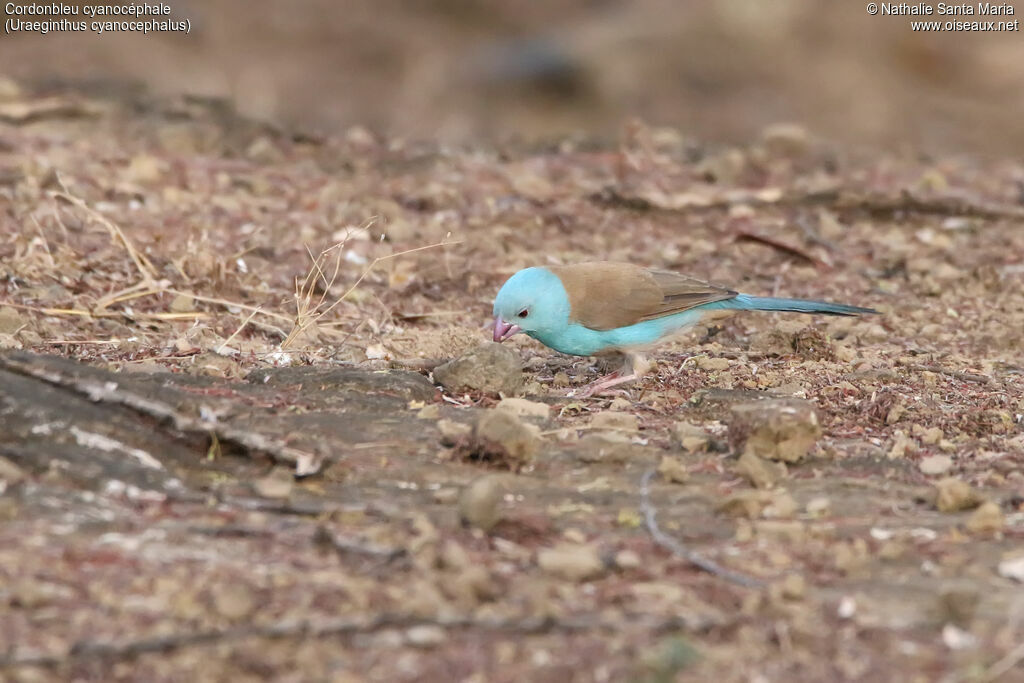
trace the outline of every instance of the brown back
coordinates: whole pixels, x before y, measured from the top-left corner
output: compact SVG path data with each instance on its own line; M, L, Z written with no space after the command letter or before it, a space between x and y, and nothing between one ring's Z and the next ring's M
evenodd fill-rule
M643 321L681 312L702 304L734 298L737 293L686 276L666 271L647 270L631 264L603 262L590 262L563 266L547 267L560 278L568 294L570 303L570 319L591 329L604 330L628 326Z

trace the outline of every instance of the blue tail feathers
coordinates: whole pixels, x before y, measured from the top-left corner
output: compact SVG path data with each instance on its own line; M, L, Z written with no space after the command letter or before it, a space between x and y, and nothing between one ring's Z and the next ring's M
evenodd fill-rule
M878 314L876 310L868 308L822 301L752 296L744 294L739 294L734 298L709 305L706 308L717 308L739 310L773 311L846 316L853 316L867 314Z

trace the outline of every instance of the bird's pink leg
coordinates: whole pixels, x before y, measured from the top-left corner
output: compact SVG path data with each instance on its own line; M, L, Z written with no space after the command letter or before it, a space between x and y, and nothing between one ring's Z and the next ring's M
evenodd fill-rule
M615 372L597 380L577 390L570 392L571 395L576 398L588 398L600 394L615 386L634 381L639 378L634 372L627 375L623 375L619 372Z
M632 352L628 352L622 368L579 389L571 391L570 395L577 398L588 398L599 394L613 387L632 382L639 379L649 371L651 364L643 355Z

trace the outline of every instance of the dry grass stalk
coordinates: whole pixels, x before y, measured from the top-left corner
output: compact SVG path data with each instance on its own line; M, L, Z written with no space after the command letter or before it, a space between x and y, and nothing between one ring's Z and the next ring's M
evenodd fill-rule
M334 335L330 329L345 323L335 322L324 324L323 319L333 311L361 285L374 268L386 261L417 252L458 243L445 238L438 242L378 257L368 264L351 285L331 303L328 298L339 276L345 247L353 233L367 230L376 220L375 216L361 226L352 230L342 241L314 256L308 249L312 265L304 278L295 280L295 313L291 315L269 310L263 305L250 305L223 298L198 294L186 288L175 288L170 280L159 277L157 268L132 242L118 225L69 191L62 183L61 191L50 193L53 199L67 204L81 212L91 221L104 227L114 243L122 248L134 265L138 278L134 284L104 295L88 308L38 307L23 305L17 307L49 315L71 316L91 319L125 317L132 319L169 321L209 319L212 314L196 311L170 312L147 312L110 310L112 306L155 295L180 296L226 308L230 312L245 311L249 314L226 340L217 347L221 350L258 316L292 324L290 331L285 334L279 348L287 349L306 341L318 340L325 334ZM60 225L59 210L55 210ZM48 245L44 246L49 256Z
M290 348L303 339L316 338L327 326L321 326L320 321L351 295L377 265L395 258L430 249L457 244L460 241L447 241L448 235L439 242L398 252L375 258L343 293L327 306L327 296L338 278L343 250L349 237L324 250L316 258L309 251L312 264L306 276L301 282L296 277L295 298L296 311L292 329L281 345L282 349ZM324 268L333 254L334 261L333 267ZM359 230L367 230L374 218ZM331 270L331 277L326 276L326 270Z
M157 270L150 260L136 248L117 224L91 207L82 199L74 195L62 184L63 191L51 193L52 198L65 202L81 211L91 220L103 226L109 233L113 241L124 249L135 266L140 278L135 284L101 297L91 309L42 307L12 304L17 307L42 313L46 315L71 316L90 318L107 318L126 317L137 319L172 321L179 320L197 320L210 318L210 314L196 311L180 312L131 312L106 310L111 306L140 298L156 295L186 296L195 300L224 307L250 311L252 315L243 323L242 327L249 323L254 315L259 314L280 321L292 321L291 317L265 309L261 306L253 306L217 297L203 296L190 291L173 288L168 279L158 279ZM49 255L49 247L44 245ZM240 329L230 338L237 335Z
M257 307L257 310L252 311L250 314L236 329L227 339L217 347L217 353L224 355L232 352L228 345L252 320L260 311Z
M137 250L118 225L91 207L83 200L75 196L61 183L64 191L51 193L53 198L65 201L83 212L92 220L106 228L114 242L120 244L130 257L139 273L140 281L128 288L102 297L97 303L96 310L102 310L115 302L159 292L162 288L158 281L156 269L147 257Z

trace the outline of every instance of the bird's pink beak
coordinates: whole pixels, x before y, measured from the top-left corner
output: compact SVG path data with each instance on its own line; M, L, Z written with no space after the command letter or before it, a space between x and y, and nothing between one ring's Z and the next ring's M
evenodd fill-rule
M502 342L514 335L522 331L518 325L506 322L500 316L496 316L494 322L493 337L493 341L498 342Z

